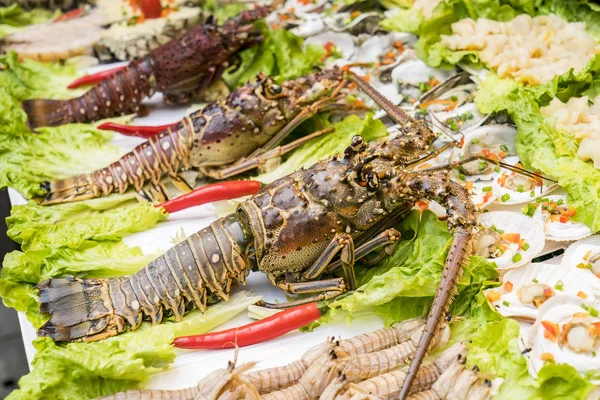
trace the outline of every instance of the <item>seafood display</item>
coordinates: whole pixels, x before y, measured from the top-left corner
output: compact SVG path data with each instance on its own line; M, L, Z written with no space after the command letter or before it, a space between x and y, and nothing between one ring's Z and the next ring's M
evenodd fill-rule
M179 103L202 97L211 86L218 81L225 68L230 65L232 57L247 47L257 45L261 40L260 33L253 30L252 23L268 14L270 8L265 6L249 11L245 11L219 26L212 22L194 27L183 35L150 52L147 56L130 64L102 82L80 97L69 100L28 100L23 103L23 107L28 115L28 123L32 129L45 126L55 126L70 123L96 121L101 119L139 111L140 101L158 91L163 93L165 101L169 103Z
M20 311L21 326L34 341L25 343L33 370L9 398L293 400L560 398L587 400L597 395L600 382L600 201L597 141L600 64L600 9L588 2L498 2L284 0L258 3L185 0L97 0L92 2L23 0L2 15L5 57L1 59L0 187L11 187L12 215L7 218L8 234L21 248L6 256L0 275L0 295L6 305ZM36 12L36 6L64 11L60 17L32 27ZM89 75L75 67L117 59L129 61Z

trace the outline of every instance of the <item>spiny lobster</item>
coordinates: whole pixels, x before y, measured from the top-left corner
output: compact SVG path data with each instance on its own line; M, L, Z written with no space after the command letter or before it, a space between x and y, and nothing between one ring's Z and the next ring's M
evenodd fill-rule
M228 299L234 281L244 284L250 270L263 271L274 285L291 294L310 296L280 304L262 304L269 307L280 308L316 301L331 299L357 287L354 269L355 261L375 251L382 251L367 262L376 262L391 253L401 234L393 226L404 218L418 199L432 199L445 206L453 237L438 288L400 397L404 399L443 321L456 289L463 263L470 252L470 243L477 225L477 212L466 188L449 179L449 171L464 161L426 169L414 169L452 144L431 152L436 135L420 121L415 120L397 108L356 75L348 74L349 78L378 103L400 126L400 133L392 139L377 145L369 145L356 135L342 157L337 155L275 181L239 205L236 212L215 221L208 227L192 235L133 275L114 279L83 279L72 277L50 279L39 284L40 312L51 314L49 321L39 329L38 334L59 341L93 341L116 335L130 328L136 330L145 315L155 324L160 323L166 311L180 321L188 309L194 305L203 311L209 303ZM333 273L341 268L342 276L337 278Z
M167 103L182 103L204 95L244 49L257 45L263 40L260 31L254 30L253 22L268 15L271 10L271 6L263 6L240 13L219 27L211 17L206 24L197 25L180 36L153 50L147 56L131 63L125 68L116 72L81 96L70 100L56 100L36 99L23 102L23 109L27 112L29 128L33 129L44 126L56 126L69 123L89 122L138 111L142 100L158 91L162 92Z
M347 108L344 94L338 93L346 84L343 71L336 68L276 84L271 78L262 75L233 92L226 99L217 101L190 115L177 124L154 136L117 161L104 168L85 175L43 183L42 186L48 193L42 204L49 204L87 199L115 192L122 193L132 186L139 192L147 181L154 185L150 192L144 191L143 196L147 198L168 197L167 189L159 182L166 176L170 177L178 188L186 192L192 190L179 175L180 171L193 168L214 179L225 179L261 165L269 158L278 156L327 131L316 132L284 146L277 146L300 123L318 111Z

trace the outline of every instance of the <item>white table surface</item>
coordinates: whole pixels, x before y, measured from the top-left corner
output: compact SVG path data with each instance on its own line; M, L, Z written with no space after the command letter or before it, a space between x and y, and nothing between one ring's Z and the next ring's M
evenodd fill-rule
M261 369L284 364L298 359L308 348L323 341L329 336L340 336L344 338L375 330L383 326L382 320L373 315L355 315L353 323L349 326L343 321L324 325L312 332L306 333L295 331L266 343L258 344L240 349L238 363L253 361L259 362L255 368ZM195 385L199 379L216 369L224 367L234 358L234 350L200 351L177 350L177 358L168 370L155 374L144 387L158 389L176 389ZM209 205L195 207L173 214L166 222L162 222L152 229L134 234L123 239L128 246L139 246L144 253L152 253L159 249L165 250L171 247L171 240L181 228L187 236L207 226L216 218L214 207ZM149 116L135 119L135 124L144 125L160 125L177 121L187 113L188 107L167 107L163 105L161 95L157 94L143 103L151 110ZM248 278L246 288L268 301L285 300L283 292L272 286L263 274L252 272ZM31 343L35 337L35 331L23 313L19 313L19 320L28 362L31 364L35 351ZM116 134L112 142L127 152L145 140ZM248 323L252 320L244 312L215 329L219 330ZM9 189L9 197L13 205L26 204L26 199L14 189ZM549 241L541 254L545 254L563 246ZM521 205L509 207L497 206L491 209L520 211ZM105 68L113 68L115 64L89 69L92 73ZM558 259L549 261L555 263Z

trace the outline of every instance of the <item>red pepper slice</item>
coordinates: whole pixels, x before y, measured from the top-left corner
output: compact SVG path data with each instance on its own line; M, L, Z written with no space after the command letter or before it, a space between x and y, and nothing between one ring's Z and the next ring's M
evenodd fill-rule
M118 67L103 71L95 74L87 75L77 79L71 83L67 86L70 90L81 86L94 84L100 82L105 79L111 76L116 72L126 67L125 65Z
M317 307L317 304L313 302L286 310L264 319L243 326L222 331L199 335L179 337L174 340L174 346L179 348L188 349L213 349L234 348L237 343L238 348L266 341L280 336L294 330L302 327L320 318L321 315Z
M160 0L138 0L138 4L140 7L146 19L160 18L161 16L162 8Z
M193 191L177 197L156 206L161 207L167 212L171 213L191 207L200 205L216 201L233 199L244 196L257 194L261 187L261 183L254 180L235 180L215 183L198 188Z
M58 22L64 21L81 17L85 12L85 8L81 7L61 14L52 21L53 23Z
M155 126L145 126L127 125L119 124L111 122L107 122L96 127L101 130L110 130L115 131L127 136L133 136L145 138L150 138L158 133L163 131L176 124L171 124Z

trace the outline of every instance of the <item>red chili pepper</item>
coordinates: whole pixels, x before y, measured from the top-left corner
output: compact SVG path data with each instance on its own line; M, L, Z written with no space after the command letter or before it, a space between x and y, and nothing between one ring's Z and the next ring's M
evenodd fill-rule
M244 196L256 194L261 189L261 183L254 180L238 180L234 181L228 181L216 183L204 186L186 194L182 195L156 206L161 207L169 213L171 213L191 207L200 205L216 201L233 199Z
M115 123L111 122L107 122L96 127L101 130L110 130L115 131L127 136L133 136L145 138L149 138L166 129L176 124L171 124L155 126L147 126L125 125Z
M81 86L93 84L100 82L105 79L111 76L116 72L126 67L125 65L118 67L103 71L95 74L87 75L77 79L67 86L70 90Z
M81 17L85 12L85 9L82 7L80 7L65 13L63 13L57 17L51 22L57 22L64 21Z
M138 3L146 19L159 18L161 17L162 8L160 0L138 0Z
M317 307L317 304L313 302L286 310L264 319L243 326L222 331L192 336L177 337L174 341L174 346L179 348L190 349L213 349L234 348L235 346L242 347L266 341L280 336L294 330L302 327L320 318L321 315Z

